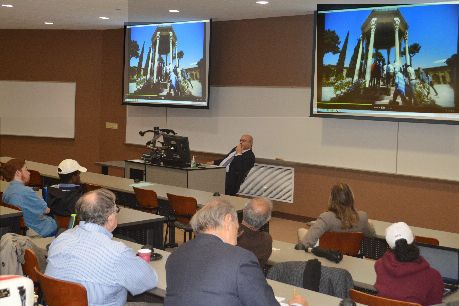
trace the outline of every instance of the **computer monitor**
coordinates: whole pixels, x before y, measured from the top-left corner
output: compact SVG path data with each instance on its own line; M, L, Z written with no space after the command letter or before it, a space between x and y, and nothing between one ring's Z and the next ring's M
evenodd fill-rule
M186 167L190 166L190 161L191 163L189 144L188 137L174 135L164 134L163 137L164 156L162 159L164 165L174 166L179 167Z
M440 273L442 277L444 282L448 284L459 284L459 250L457 249L440 246L429 245L425 244L418 244L420 255L424 257L431 267L435 269Z

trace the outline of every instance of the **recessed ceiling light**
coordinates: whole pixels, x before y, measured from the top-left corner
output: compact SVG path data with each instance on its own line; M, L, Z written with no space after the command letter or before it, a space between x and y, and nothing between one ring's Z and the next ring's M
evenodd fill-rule
M8 8L12 8L14 6L10 4L3 4L0 6Z
M43 23L46 25L52 25L55 23L46 21Z
M170 13L178 13L181 11L174 9L169 10Z
M108 17L101 16L98 18L105 20L111 19Z
M257 4L265 5L269 3L269 1L256 1Z

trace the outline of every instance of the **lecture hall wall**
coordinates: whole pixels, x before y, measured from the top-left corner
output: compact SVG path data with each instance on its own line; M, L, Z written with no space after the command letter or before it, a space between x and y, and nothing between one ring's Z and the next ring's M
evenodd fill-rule
M89 31L38 30L0 30L1 80L54 81L71 81L77 83L76 100L76 136L74 140L45 138L5 136L0 137L0 155L20 157L35 161L57 165L64 158L76 158L91 171L100 171L94 162L105 160L120 160L138 158L144 151L144 147L125 144L126 109L122 104L123 30ZM315 217L326 209L330 186L337 182L348 182L354 190L357 208L367 211L371 218L389 221L403 220L412 225L449 231L458 232L457 219L459 212L459 183L440 180L358 171L296 163L262 160L266 162L295 167L295 191L293 204L275 203L275 210L283 213L301 216ZM234 21L214 22L212 38L212 65L214 69L210 81L212 86L244 86L309 87L311 83L313 17L309 16L300 16ZM195 152L199 162L218 156L211 152ZM118 122L119 129L105 129L105 122ZM228 138L228 149L237 140ZM114 175L121 175L119 171L111 170ZM286 50L290 50L286 56L282 56ZM305 108L309 101L305 98Z

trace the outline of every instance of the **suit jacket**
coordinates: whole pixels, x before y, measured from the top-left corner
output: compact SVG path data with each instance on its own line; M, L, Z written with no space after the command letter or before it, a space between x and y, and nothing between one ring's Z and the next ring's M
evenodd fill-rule
M279 305L274 296L273 290L268 284L254 254L242 248L225 243L217 236L201 233L194 239L187 242L170 255L166 264L167 293L164 301L164 306L178 306L182 305L199 306L217 305L234 306L238 305L263 306Z
M250 170L254 166L255 160L255 156L252 150L250 149L238 156L235 156L231 163L230 162L229 170L226 174L225 189L225 194L230 195L234 195L238 192L241 185L245 179ZM228 155L235 151L236 147L234 147L225 157L224 159L214 161L214 165L219 165Z

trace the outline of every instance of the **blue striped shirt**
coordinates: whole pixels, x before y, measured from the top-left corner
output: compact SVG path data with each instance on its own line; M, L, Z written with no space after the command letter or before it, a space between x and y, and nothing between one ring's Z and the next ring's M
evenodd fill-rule
M59 235L51 244L48 255L48 263L45 274L60 279L82 284L86 288L89 306L103 305L112 306L120 306L125 305L128 291L133 295L137 295L153 288L157 285L158 278L154 269L136 255L133 250L122 243L112 240L113 235L103 227L95 224L82 221L78 226Z
M46 215L45 212L47 205L45 201L38 196L32 188L26 186L21 182L14 180L12 180L3 195L3 202L19 207L22 211L26 226L32 229L43 237L53 236L57 229L57 225L54 219Z

